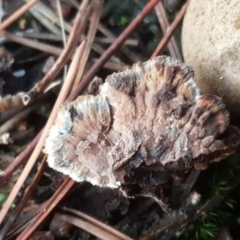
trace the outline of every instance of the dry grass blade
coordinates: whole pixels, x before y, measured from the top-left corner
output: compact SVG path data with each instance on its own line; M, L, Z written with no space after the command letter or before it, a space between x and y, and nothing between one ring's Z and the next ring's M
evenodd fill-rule
M17 35L18 36L26 38L37 39L49 41L54 41L58 42L62 41L62 37L51 33L35 32L30 32L24 31L26 32L18 32Z
M45 169L47 156L45 155L40 166L36 175L31 184L26 190L24 195L17 207L14 211L11 216L6 223L2 229L0 233L0 239L4 239L5 236L11 226L16 219L19 215L27 202L29 199L33 191L36 187Z
M63 45L65 48L66 44L66 36L64 26L64 22L62 14L62 8L61 10L60 0L55 1L57 2L57 8L60 21L61 25L61 29L62 39Z
M125 41L129 36L149 13L150 13L159 1L160 0L151 0L138 15L122 33L116 40L104 53L99 59L91 68L74 91L69 97L68 100L74 100L85 88L93 78L97 72L109 59L114 53Z
M183 18L187 9L189 2L189 0L182 6L182 8L181 9L168 29L168 30L158 45L151 57L151 59L162 53L162 52L168 43L168 42L172 36L174 32L181 22L181 21Z
M53 123L58 111L59 107L64 101L70 89L73 80L76 74L76 69L77 69L83 52L86 45L86 41L83 41L82 43L77 50L77 51L74 56L74 58L70 66L68 74L59 94L58 98L50 115L45 127L39 140L30 158L23 171L14 187L11 192L5 204L0 213L0 222L1 224L10 207L12 203L17 195L23 184L28 175L36 161L37 158L41 151L46 137L47 137L49 130Z
M73 89L75 88L77 84L79 84L80 81L82 77L87 61L89 57L90 51L91 51L93 42L96 34L97 28L99 22L103 4L104 0L99 0L95 7L93 11L89 28L87 36L88 42L84 52L81 64L79 67L79 69L73 85L72 88Z
M41 22L41 24L53 33L59 36L61 36L61 30L58 28L61 26L61 22L58 16L48 7L43 3L42 2L38 2L30 11L30 12L37 20ZM68 32L72 31L71 30L71 25L70 25L64 21L63 20L64 29ZM57 26L53 25L56 24Z
M64 220L69 222L79 227L101 239L105 239L126 240L131 240L131 238L125 235L113 228L101 222L96 219L76 210L67 208L63 208L67 213L71 213L71 215L69 214L62 214L58 213L59 217L63 218Z
M18 36L6 31L2 32L1 35L5 37L8 41L13 41L20 44L45 52L50 54L58 56L59 55L62 53L62 48L56 47L49 44L43 43L38 41L34 41L30 39L25 38Z
M167 33L169 27L169 23L164 7L162 2L161 2L157 4L155 8L156 13L164 35L165 33L166 35L166 31ZM182 57L177 46L174 36L172 36L169 41L168 46L169 51L171 56L172 56L180 60L182 60Z
M27 228L18 236L17 240L28 239L31 235L42 222L55 207L63 198L72 187L75 183L72 179L67 178L50 199L46 203L44 211L42 211L35 217Z
M28 2L21 7L12 14L0 24L0 31L4 30L6 28L15 21L26 12L38 2L40 0L32 0Z

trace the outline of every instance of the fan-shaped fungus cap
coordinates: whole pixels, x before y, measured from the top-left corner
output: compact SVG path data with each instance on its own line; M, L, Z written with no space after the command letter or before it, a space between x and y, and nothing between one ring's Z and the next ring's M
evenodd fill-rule
M56 120L45 143L44 152L48 154L48 160L49 166L63 173L80 182L85 180L100 186L120 187L129 195L142 194L142 187L149 190L151 186L158 187L172 179L177 172L185 173L192 168L203 169L210 163L221 159L234 152L239 144L239 132L228 127L229 121L229 115L221 99L213 95L200 95L199 89L194 81L192 68L170 57L160 56L146 62L134 64L132 68L126 68L123 72L115 73L109 76L101 87L99 95L95 96L91 95L81 96L74 101L63 105L60 110Z

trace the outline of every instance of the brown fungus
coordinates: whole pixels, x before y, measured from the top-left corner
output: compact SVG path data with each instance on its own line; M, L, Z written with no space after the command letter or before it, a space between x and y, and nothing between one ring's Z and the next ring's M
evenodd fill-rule
M123 72L115 73L107 77L106 81L100 88L100 92L97 96L89 95L79 97L74 101L62 105L55 122L45 143L44 152L48 154L48 160L49 166L69 176L78 182L87 181L100 186L116 188L120 187L127 196L133 196L140 195L151 196L165 204L168 203L169 184L175 184L185 176L188 171L194 168L199 169L205 169L212 161L218 161L235 152L239 144L239 131L233 127L229 127L229 115L221 98L213 95L200 95L199 89L194 81L192 68L170 57L160 56L146 62L134 64L132 68L126 68Z

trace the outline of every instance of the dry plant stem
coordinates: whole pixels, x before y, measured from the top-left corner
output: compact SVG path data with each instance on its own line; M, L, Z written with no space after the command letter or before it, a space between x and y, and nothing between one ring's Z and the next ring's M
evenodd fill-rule
M28 2L22 6L17 10L13 13L6 19L0 24L0 31L4 30L6 28L10 25L26 12L34 5L40 0L32 0Z
M17 206L13 213L12 213L10 217L2 229L0 233L0 240L4 239L5 236L11 226L16 219L19 215L23 209L29 199L32 194L33 190L36 188L38 183L40 179L41 178L46 166L46 162L47 156L45 155L38 170L33 181L29 187L26 190L20 202Z
M30 12L32 15L38 22L52 33L56 35L57 36L61 36L61 32L58 26L55 25L55 22L50 19L46 16L42 14L42 8L40 6L42 5L41 1L40 3L36 4L36 6L31 9Z
M7 240L16 239L16 236L22 232L29 224L39 212L44 210L45 206L45 203L42 204L37 206L34 206L34 208L32 204L32 206L33 209L22 216L21 213L19 216L16 221L12 224L12 226L7 233L7 235L4 240Z
M12 118L2 125L0 127L0 135L10 131L11 130L16 127L18 123L27 117L39 104L40 103L36 103L20 112L16 115L12 117Z
M0 115L0 124L4 123L5 121L9 121L7 120L9 119L13 116L17 114L25 108L26 107L22 104L23 106L16 107L12 106L11 108L4 112L1 112Z
M88 232L94 235L99 239L109 239L114 240L131 239L129 238L121 238L117 237L114 235L103 229L98 227L93 224L88 222L84 219L82 219L78 217L73 216L69 214L58 214L59 217L63 219L63 220L72 224L87 231Z
M20 44L45 52L56 56L59 56L62 52L63 51L62 48L52 46L52 45L29 39L18 36L6 31L2 32L1 35L5 37L7 41L13 41Z
M121 50L125 55L126 56L133 62L137 62L139 59L137 55L132 51L126 47L122 45ZM100 31L107 37L111 39L116 40L116 36L113 34L106 28L100 23L99 23L98 27L99 31ZM128 40L126 40L125 44L126 44Z
M78 220L82 219L81 220L84 224L88 223L89 225L86 227L82 228L88 231L88 227L92 227L93 226L99 229L101 228L105 231L107 231L107 236L104 232L105 235L101 236L96 234L97 233L91 232L91 233L99 238L106 239L123 239L130 240L132 239L123 234L117 230L102 222L88 215L74 209L66 208L68 207L64 207L62 208L65 212L70 213L79 217ZM97 230L96 232L99 230L95 229ZM79 226L78 224L77 226Z
M47 6L42 2L38 2L30 11L30 12L43 26L56 35L61 36L61 32L59 28L61 25L60 20L56 14ZM68 32L72 31L71 30L71 25L64 21L63 23L64 25L64 29Z
M18 107L23 106L22 99L23 94L24 93L20 92L14 95L8 95L2 98L1 96L0 99L0 110L1 115L0 117L2 122L2 115L4 112L8 112L12 110L14 107Z
M98 45L94 43L93 42L92 49L98 53L99 55L103 55L105 51L105 49L99 45ZM117 57L113 55L113 56L108 60L113 62L116 63L122 63L122 61Z
M131 238L123 237L125 238L120 238L99 227L90 222L86 221L86 219L82 219L78 217L68 214L64 214L58 213L57 215L65 221L70 223L80 228L81 228L97 237L99 239L107 239L116 240L129 239Z
M112 71L116 71L115 72L119 71L123 71L124 67L125 67L127 66L122 64L109 61L103 66L103 68L108 69ZM98 60L99 59L92 58L91 61L92 63L96 63Z
M35 39L39 39L49 41L53 41L60 42L62 41L62 37L54 35L55 34L47 33L43 33L31 32L33 33L25 32L17 32L16 35L20 37ZM116 38L106 37L97 37L94 39L95 43L112 44ZM133 46L135 47L138 46L138 41L134 39L128 39L124 44L124 45Z
M58 13L59 16L58 16L60 20L61 25L61 29L62 39L63 45L65 48L66 44L66 36L64 27L64 23L63 19L61 6L60 4L60 0L56 0Z
M47 33L35 32L30 33L28 32L17 32L16 35L20 37L28 38L39 39L49 41L54 41L58 42L62 41L62 37L61 36L57 36L51 33Z
M155 50L151 57L151 59L157 56L158 55L160 55L166 46L169 40L172 36L172 35L181 22L181 21L183 18L187 9L189 2L188 0L182 7L181 9L168 29L168 30L164 36Z
M61 6L60 4L60 0L56 0L57 9L59 20L60 18L61 29L62 41L64 49L66 46L66 35L64 27L64 23L63 19ZM67 66L64 66L63 74L63 78L65 79L67 72Z
M42 149L45 139L47 136L56 116L60 105L63 103L70 89L73 80L76 74L76 69L78 68L81 56L82 56L84 49L86 45L86 40L82 42L82 43L78 48L76 54L75 52L74 58L70 66L69 71L60 92L55 104L44 129L40 138L34 150L25 167L18 180L13 189L9 195L7 200L5 204L0 213L0 224L1 224L11 205L17 195L23 184L28 175L36 161Z
M4 9L2 8L3 4L3 1L0 1L0 9ZM3 17L1 13L0 18L0 25L2 22L2 17Z
M169 23L165 10L165 9L162 2L160 2L156 5L155 9L159 22L161 26L161 28L163 32L163 34L166 34L167 30L168 32ZM174 36L172 36L168 44L168 48L171 56L172 56L182 61L182 58L176 43Z
M99 43L108 44L112 44L115 40L117 38L110 38L96 37L95 40L95 42ZM138 46L138 41L134 39L129 39L125 41L124 45L134 46L134 47ZM128 53L130 54L129 51Z
M93 78L98 71L108 60L114 53L124 42L128 37L136 28L142 21L145 17L147 15L150 13L159 1L160 0L151 0L138 15L122 33L116 40L104 53L99 59L91 68L74 91L69 97L68 100L70 101L75 99L85 88Z
M31 89L28 93L24 95L23 100L24 104L28 104L35 99L41 95L48 86L50 83L54 78L60 71L60 70L70 58L73 52L84 29L84 21L81 21L82 17L81 18L82 11L79 11L76 17L72 31L70 35L66 46L62 53L53 67L48 74ZM83 13L85 13L84 18L87 19L91 13L92 7L87 7L86 11Z
M72 187L75 183L72 179L68 178L66 178L64 182L62 184L57 190L54 194L47 202L45 206L45 209L38 214L33 220L27 228L25 228L23 232L18 236L17 240L28 239L31 235L42 222L54 208L63 198Z
M83 55L82 59L81 64L78 71L74 82L72 86L72 89L76 89L75 88L79 83L80 82L90 53L94 39L96 34L97 28L100 18L102 10L102 8L104 0L99 0L94 9L91 18L93 20L91 20L89 28L87 35L88 42Z

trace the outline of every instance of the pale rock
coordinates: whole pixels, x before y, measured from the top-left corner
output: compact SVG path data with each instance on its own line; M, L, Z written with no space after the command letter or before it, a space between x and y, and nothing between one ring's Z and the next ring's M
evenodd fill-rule
M183 23L182 36L182 47L185 62L193 67L195 74L195 79L203 94L210 93L215 94L222 97L227 106L228 110L240 117L240 32L240 0L191 0Z

